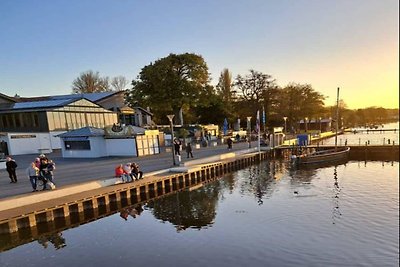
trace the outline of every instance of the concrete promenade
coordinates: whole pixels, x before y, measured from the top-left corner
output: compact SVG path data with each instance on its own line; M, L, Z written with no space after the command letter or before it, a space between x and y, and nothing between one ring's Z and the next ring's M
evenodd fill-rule
M170 151L154 155L139 157L112 157L92 159L72 159L62 158L60 152L51 153L46 155L56 163L55 178L54 180L58 189L69 187L75 185L97 181L103 181L113 177L115 167L120 163L124 164L128 162L137 162L140 166L144 174L170 168L173 167L172 160L172 153ZM32 155L22 155L14 157L18 165L17 171L18 183L11 183L6 170L0 170L0 200L17 196L29 196L33 194L42 194L45 192L33 192L28 178L24 172L29 165L38 155L33 153ZM183 163L190 164L190 161L196 160L230 152L242 150L248 148L248 144L244 142L240 143L234 143L232 150L228 150L226 145L212 146L193 150L194 159L187 159L185 150L181 152ZM252 142L252 147L256 147L256 142Z

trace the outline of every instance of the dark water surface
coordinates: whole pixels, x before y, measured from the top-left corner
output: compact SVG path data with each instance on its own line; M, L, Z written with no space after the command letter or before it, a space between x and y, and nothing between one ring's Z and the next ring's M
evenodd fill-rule
M113 215L63 232L57 235L33 241L0 254L0 266L192 266L399 266L399 162L349 162L343 165L312 169L293 169L281 162L265 162L225 176L217 181L191 191L187 190L149 202L133 216L129 215L123 220L124 212ZM133 215L135 210L125 210Z

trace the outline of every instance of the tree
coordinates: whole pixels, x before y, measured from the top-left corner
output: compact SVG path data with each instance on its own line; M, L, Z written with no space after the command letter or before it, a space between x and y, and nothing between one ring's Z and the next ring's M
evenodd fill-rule
M194 107L207 101L207 97L213 93L213 88L208 85L210 80L207 65L201 55L186 53L184 54L171 54L154 62L142 68L142 69L136 80L132 82L132 89L128 91L126 101L133 105L149 106L155 115L156 121L161 122L167 122L166 115L172 112L177 116L180 110L185 106L189 111Z
M322 113L324 109L324 102L325 97L321 94L315 91L310 84L304 84L290 83L285 87L281 90L279 100L279 109L282 116L286 116L288 119L288 129L291 129L291 127L297 128L297 123L302 119L306 117L310 119L315 118L313 119L319 118Z
M250 74L245 76L238 75L234 84L238 91L239 98L240 102L237 106L238 106L248 114L254 116L258 109L261 111L263 105L265 106L266 110L267 117L269 117L270 109L272 105L275 105L276 91L278 87L275 82L271 75L262 73L254 70L250 70Z
M120 91L125 90L128 83L127 79L123 76L117 76L113 78L112 79L110 84L114 91Z
M218 84L216 86L216 90L217 94L219 97L219 101L222 101L223 105L223 109L224 117L228 117L232 119L237 116L235 115L233 104L235 91L233 91L233 85L232 76L228 69L224 68L220 75Z
M100 77L99 72L94 72L90 70L90 71L85 72L81 73L79 77L74 80L72 84L72 89L73 93L93 93L100 92L111 91L110 88L109 84L108 77Z

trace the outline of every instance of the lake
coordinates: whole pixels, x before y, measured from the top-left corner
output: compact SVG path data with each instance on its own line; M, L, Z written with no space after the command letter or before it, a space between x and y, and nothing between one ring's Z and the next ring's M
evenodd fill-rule
M382 128L382 126L375 130L379 130L398 129L395 131L375 131L365 132L366 128L355 128L356 131L362 131L364 132L359 132L355 134L347 132L342 135L339 135L337 139L338 145L345 145L346 140L348 145L366 145L366 143L369 145L393 145L393 141L397 146L399 143L399 122L395 122L397 123L393 123L385 124ZM325 145L335 145L335 138L330 138L321 142Z
M375 162L352 161L345 164L320 168L296 169L282 161L266 161L224 176L216 181L197 188L181 191L144 204L121 210L121 212L50 236L45 235L39 239L0 253L0 266L194 266L376 266L399 266L399 162Z

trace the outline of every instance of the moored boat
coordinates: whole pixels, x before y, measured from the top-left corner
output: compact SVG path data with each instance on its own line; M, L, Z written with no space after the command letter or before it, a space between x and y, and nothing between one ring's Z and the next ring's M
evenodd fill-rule
M309 154L305 154L298 156L294 156L292 159L294 163L299 164L312 164L330 162L335 162L345 160L348 158L349 150L350 152L350 147L340 147L340 148L325 150L317 151Z
M350 147L338 147L337 144L339 113L339 88L337 88L337 97L336 116L336 120L335 143L335 148L327 150L322 150L307 154L303 154L299 156L293 156L292 161L297 164L310 164L321 163L334 162L348 159L349 150L350 152Z

